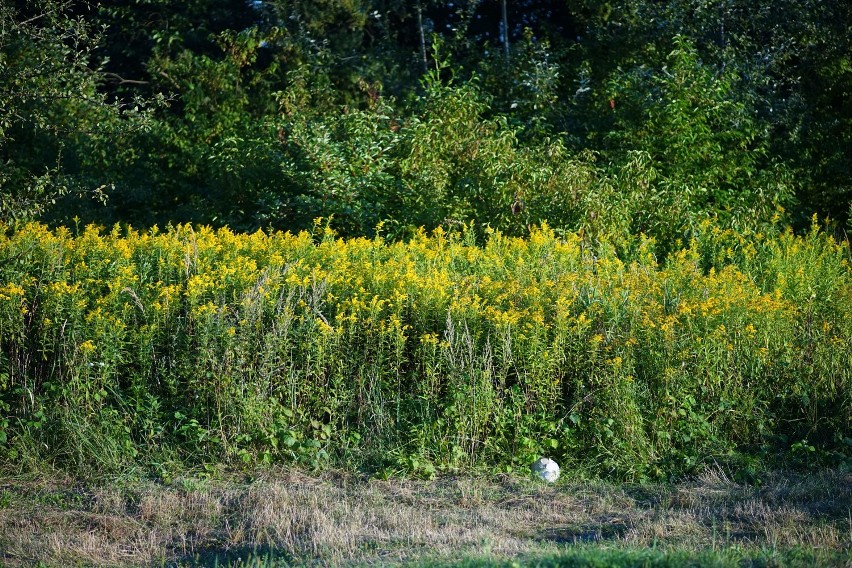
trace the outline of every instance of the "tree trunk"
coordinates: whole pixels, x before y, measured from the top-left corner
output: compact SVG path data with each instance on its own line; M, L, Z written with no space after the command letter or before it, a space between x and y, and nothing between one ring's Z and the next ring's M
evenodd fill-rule
M425 36L422 17L422 4L418 1L416 6L417 14L417 19L420 43L420 53L422 61L424 73L428 73L428 66Z
M502 36L505 55L506 60L508 61L510 56L509 35L507 12L507 0L502 0Z

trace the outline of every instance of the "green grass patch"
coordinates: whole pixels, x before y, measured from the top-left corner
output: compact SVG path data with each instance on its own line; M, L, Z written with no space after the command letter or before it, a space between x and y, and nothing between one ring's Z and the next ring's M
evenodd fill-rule
M388 566L410 566L420 568L772 568L788 568L837 567L848 566L849 556L840 552L809 549L769 550L760 551L729 548L718 550L698 550L651 548L610 548L594 545L569 546L555 553L522 555L516 558L496 558L490 555L474 555L456 559L449 558L408 561L386 561L381 564ZM270 551L259 553L255 551L246 555L236 553L199 557L176 566L189 568L217 566L224 568L284 568L297 565L292 559ZM362 566L357 561L347 566Z
M749 568L835 566L844 566L849 557L839 553L800 549L758 552L733 549L695 551L691 550L641 549L630 549L606 548L586 545L571 548L552 554L522 557L512 560L493 560L485 558L470 558L459 561L424 563L428 567L452 566L462 568L681 568Z

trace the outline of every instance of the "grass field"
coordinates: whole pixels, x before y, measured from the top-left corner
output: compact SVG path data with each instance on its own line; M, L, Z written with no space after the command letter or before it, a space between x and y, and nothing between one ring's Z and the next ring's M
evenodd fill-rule
M767 474L760 485L740 485L715 469L677 485L627 484L561 481L553 486L518 477L442 477L432 481L370 479L339 472L326 472L316 477L281 469L254 479L207 480L183 477L167 485L144 482L119 482L101 486L80 484L71 479L4 480L0 492L0 564L5 565L186 566L380 565L406 563L427 566L849 566L852 542L852 474L835 471L806 475L787 473Z

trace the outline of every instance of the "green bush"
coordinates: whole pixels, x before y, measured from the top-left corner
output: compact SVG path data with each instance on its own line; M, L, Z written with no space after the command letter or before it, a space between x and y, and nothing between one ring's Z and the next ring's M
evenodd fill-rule
M537 455L551 454L572 471L628 479L661 478L694 471L709 463L793 458L804 467L849 460L852 302L848 245L839 245L815 228L808 236L741 234L704 223L691 244L659 264L648 242L635 246L626 262L602 245L594 252L580 235L536 228L527 240L491 232L483 246L472 245L472 234L416 233L408 243L364 239L340 240L318 224L312 233L244 235L185 226L164 231L103 233L91 226L78 236L32 224L0 238L0 456L7 467L53 466L93 471L115 471L135 465L167 473L171 464L298 462L315 468L328 464L426 475L459 469L524 470Z

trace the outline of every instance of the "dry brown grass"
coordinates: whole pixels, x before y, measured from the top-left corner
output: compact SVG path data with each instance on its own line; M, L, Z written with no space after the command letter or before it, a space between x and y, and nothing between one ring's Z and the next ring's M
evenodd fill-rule
M700 549L719 548L735 544L745 547L812 547L843 552L852 549L852 474L833 472L809 475L775 474L760 487L738 485L719 471L711 471L694 480L674 486L561 483L553 487L522 479L443 478L436 481L370 480L333 472L313 478L293 471L270 473L253 482L183 480L168 486L149 483L104 487L74 485L73 481L0 482L0 565L16 566L41 561L49 565L80 564L102 566L155 565L232 552L273 549L294 559L327 564L405 560L424 556L455 557L465 553L488 553L500 556L553 551L571 542L602 542L628 546L669 545Z

